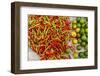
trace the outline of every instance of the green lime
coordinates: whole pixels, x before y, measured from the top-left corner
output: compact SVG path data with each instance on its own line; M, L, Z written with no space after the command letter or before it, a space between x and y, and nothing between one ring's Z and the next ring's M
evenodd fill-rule
M76 51L73 55L76 60L78 57L78 53Z
M86 42L82 42L81 44L84 48L86 46Z
M77 50L81 50L82 47L79 45L77 46Z
M87 52L88 50L88 46L87 44L84 48Z
M82 24L85 23L85 18L82 17L80 20L81 25Z
M82 28L80 31L81 34L84 34L85 32L86 31Z
M88 28L88 24L86 24L86 28Z
M81 25L83 29L86 25L84 24L83 24Z
M66 52L68 55L71 51L71 49L69 47L67 50L66 48Z
M88 38L84 35L81 37L82 41L86 41L87 39Z
M88 33L86 35L88 38Z
M86 27L85 32L88 33L88 28L87 29Z
M80 22L80 19L82 18L78 17L76 18L77 22Z
M84 52L80 52L79 55L80 58L85 58Z
M78 39L78 43L80 44L82 42L81 39Z
M87 58L88 54L88 51L84 51L84 54Z
M80 23L79 23L77 23L77 27L79 27L80 29L81 25Z
M88 43L88 37L86 40L86 43Z

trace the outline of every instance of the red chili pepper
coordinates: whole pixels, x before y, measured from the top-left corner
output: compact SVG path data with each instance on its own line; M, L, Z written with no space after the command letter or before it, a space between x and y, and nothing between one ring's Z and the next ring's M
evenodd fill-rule
M39 59L41 60L45 60L46 58L46 56L43 56Z
M50 57L52 54L51 55L50 51L46 51L46 55Z
M71 21L70 20L66 20L66 25L72 24L71 23Z
M41 53L45 50L45 46L40 46L39 50Z

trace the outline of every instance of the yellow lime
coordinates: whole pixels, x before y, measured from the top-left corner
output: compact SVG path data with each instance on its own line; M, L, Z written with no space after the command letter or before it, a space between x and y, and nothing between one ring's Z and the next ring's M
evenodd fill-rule
M76 39L74 39L72 40L73 44L77 44L78 42L78 40Z
M77 27L76 23L75 25L74 23L72 26L73 29L76 29Z
M72 31L71 34L72 37L76 37L76 32Z
M78 22L75 20L73 20L73 24L76 24Z
M76 32L80 32L80 28L76 28Z
M73 55L73 56L76 60L78 57L78 53L76 51Z
M79 38L81 36L78 32L77 37Z

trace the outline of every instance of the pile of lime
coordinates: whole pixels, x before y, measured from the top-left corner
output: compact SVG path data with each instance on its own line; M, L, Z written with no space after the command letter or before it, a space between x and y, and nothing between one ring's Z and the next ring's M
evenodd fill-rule
M78 52L77 53L77 54L75 52L75 59L77 55L77 59L78 58L87 58L88 54L88 18L86 17L75 17L77 18L73 19L72 24L72 30L71 34L72 38L72 43L75 45L77 45L76 48ZM82 50L84 51L81 51Z

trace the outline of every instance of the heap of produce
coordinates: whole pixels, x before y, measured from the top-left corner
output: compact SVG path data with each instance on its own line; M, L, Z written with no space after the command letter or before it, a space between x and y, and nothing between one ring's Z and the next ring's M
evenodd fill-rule
M76 58L87 58L88 54L88 21L87 17L77 17L73 20L72 25L73 34L72 32L73 40L72 38L73 44L76 44L76 47L78 55L77 54L78 57Z
M43 15L45 16L39 15L29 15L28 18L28 47L32 49L32 51L38 54L42 61L43 60L50 60L67 59L72 59L87 58L88 56L88 18L86 17L77 17L61 16L47 16Z

